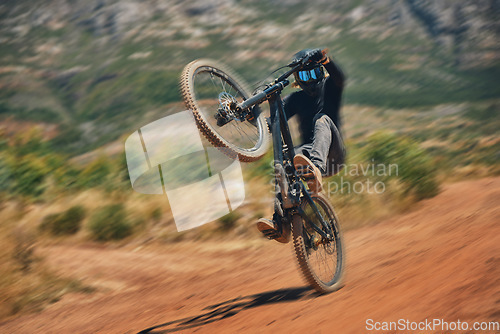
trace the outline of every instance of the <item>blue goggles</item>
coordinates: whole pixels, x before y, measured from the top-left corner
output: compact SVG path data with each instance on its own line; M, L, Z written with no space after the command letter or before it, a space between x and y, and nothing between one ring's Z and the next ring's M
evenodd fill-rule
M321 67L315 67L315 68L308 70L302 70L297 72L297 78L302 82L306 83L315 82L323 78L323 72Z

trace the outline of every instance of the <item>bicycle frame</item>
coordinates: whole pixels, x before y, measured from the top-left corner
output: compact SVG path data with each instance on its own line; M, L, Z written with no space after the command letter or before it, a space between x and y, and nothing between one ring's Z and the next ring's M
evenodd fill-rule
M284 189L280 189L282 197L282 204L285 210L289 209L291 214L299 213L307 224L325 239L330 239L334 237L329 225L325 221L308 191L306 191L304 184L300 181L293 163L293 158L295 155L295 151L282 101L280 95L281 89L269 97L269 101L271 114L271 127L274 156L275 177L282 177L287 179L280 181L287 184L287 180L291 180L293 183ZM313 209L314 212L321 223L324 229L319 227L310 220L300 206L302 193L302 200L306 200ZM285 175L278 172L277 167L279 170L278 163L284 169ZM323 232L328 230L328 233Z
M281 97L281 91L290 83L286 78L298 69L295 67L276 79L274 84L267 87L264 91L253 96L236 107L240 110L248 109L267 100L270 106L271 123L270 128L272 136L274 155L275 183L276 195L281 194L279 201L281 208L278 213L283 217L290 216L297 213L301 215L305 222L323 237L328 240L332 240L335 236L319 211L311 196L302 183L292 162L295 155L295 151ZM302 200L306 200L313 209L315 214L323 226L324 230L319 227L310 220L300 206ZM255 117L259 115L252 115Z

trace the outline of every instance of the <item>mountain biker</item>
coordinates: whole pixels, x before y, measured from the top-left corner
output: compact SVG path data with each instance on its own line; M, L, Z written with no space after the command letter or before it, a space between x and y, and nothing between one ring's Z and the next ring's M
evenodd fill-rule
M345 149L340 131L341 123L340 111L341 99L345 81L345 76L332 58L323 53L321 49L303 49L292 56L292 64L310 55L311 62L299 71L294 73L295 85L302 89L284 98L284 110L288 120L291 116L298 116L299 128L303 143L295 149L296 154L293 160L294 165L298 173L306 182L312 195L322 191L322 176L330 176L338 173L343 166L345 158ZM277 215L276 212L272 220L262 218L258 220L257 227L267 238L286 243L289 239L289 231L279 231L279 227L276 223ZM325 68L328 75L325 75Z

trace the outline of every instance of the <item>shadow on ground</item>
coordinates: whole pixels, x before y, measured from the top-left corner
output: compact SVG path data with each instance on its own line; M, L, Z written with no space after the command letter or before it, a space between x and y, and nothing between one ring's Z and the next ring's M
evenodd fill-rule
M295 288L281 289L232 299L221 303L209 306L202 310L207 312L195 316L169 321L143 330L138 333L149 333L153 334L168 333L184 330L205 325L217 321L234 316L244 310L264 305L310 299L320 296L309 288L303 287Z

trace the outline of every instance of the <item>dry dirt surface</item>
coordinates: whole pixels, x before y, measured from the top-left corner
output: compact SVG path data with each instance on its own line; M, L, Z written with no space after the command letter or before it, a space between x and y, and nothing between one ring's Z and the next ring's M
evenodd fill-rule
M263 240L253 242L183 243L163 247L137 249L119 248L114 249L92 246L56 246L43 249L42 253L54 270L78 278L99 289L93 294L69 294L39 313L21 316L0 324L0 333L170 333L368 333L366 320L383 321L408 320L414 322L436 319L452 322L500 321L500 177L450 184L435 198L421 202L414 211L375 225L351 231L345 234L347 249L347 274L345 287L334 293L320 296L305 287L297 268L291 246ZM423 330L418 333L438 332L461 332L439 330ZM470 330L465 333L483 333Z

